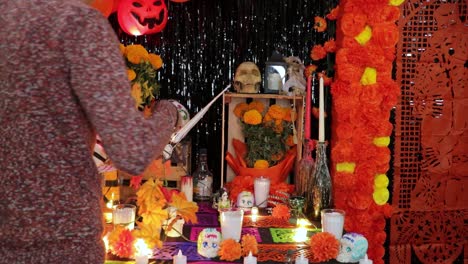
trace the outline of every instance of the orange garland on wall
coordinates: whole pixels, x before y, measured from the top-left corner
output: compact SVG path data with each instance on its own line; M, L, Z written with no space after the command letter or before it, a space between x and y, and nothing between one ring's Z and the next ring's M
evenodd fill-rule
M385 220L392 214L392 207L387 203L389 196L387 172L389 168L390 154L388 147L393 127L389 121L391 108L396 105L400 89L392 77L392 64L395 57L395 46L398 40L399 33L395 23L400 15L399 5L405 0L346 0L340 2L338 21L336 65L336 76L331 88L333 97L334 137L331 155L335 197L335 207L346 210L345 228L346 232L356 232L364 235L369 243L368 256L377 264L382 264L385 251L383 245L386 239Z

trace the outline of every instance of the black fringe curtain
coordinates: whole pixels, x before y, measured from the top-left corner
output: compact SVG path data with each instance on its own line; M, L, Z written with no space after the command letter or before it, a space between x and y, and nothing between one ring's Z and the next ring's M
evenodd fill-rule
M142 44L150 51L161 55L164 65L159 74L161 89L161 98L171 98L177 100L187 107L192 117L225 87L232 82L236 67L244 61L254 61L262 72L266 62L275 49L284 56L297 56L307 65L312 63L308 53L314 44L322 44L329 39L335 37L334 22L330 23L327 32L321 33L315 32L313 28L315 15L324 17L339 1L312 0L192 0L185 3L176 3L165 0L169 11L169 17L166 27L161 33L136 37L125 34L119 27L116 14L112 14L109 18L122 44ZM220 187L221 164L222 100L219 99L189 135L192 142L192 170L195 169L198 150L203 147L208 149L209 166L214 175L214 191ZM327 70L329 74L333 66L324 62L314 62L322 70Z

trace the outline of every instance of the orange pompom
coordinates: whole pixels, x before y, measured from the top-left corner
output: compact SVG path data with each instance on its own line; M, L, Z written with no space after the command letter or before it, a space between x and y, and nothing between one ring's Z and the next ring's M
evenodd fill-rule
M282 204L279 204L275 206L272 211L272 216L276 218L288 219L290 218L290 214L289 209L286 205Z
M336 258L339 252L340 247L340 243L335 237L335 236L330 233L326 232L322 232L316 234L311 237L310 242L310 252L313 257L312 262L322 262L330 260Z
M219 254L221 260L233 261L241 258L241 244L237 242L233 239L227 239L223 241L222 241L220 245L220 251L219 249L218 256Z
M250 251L254 255L256 255L258 252L258 243L255 237L255 236L248 234L244 235L243 235L241 239L242 253L243 256L248 256Z

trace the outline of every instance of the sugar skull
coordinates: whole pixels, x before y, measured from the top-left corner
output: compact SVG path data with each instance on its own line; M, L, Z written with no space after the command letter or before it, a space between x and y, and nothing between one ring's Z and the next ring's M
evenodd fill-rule
M254 204L254 197L251 191L243 191L238 195L237 202L237 206L240 208L252 208Z
M365 256L367 252L368 247L368 243L367 239L363 236L359 234L355 233L345 233L341 239L341 245L339 253L336 259L340 262L345 263L352 263L357 262Z
M221 241L221 233L214 228L205 228L199 233L197 243L197 252L202 256L209 258L213 258L217 257L219 249L219 245Z
M164 28L167 22L168 14L167 6L163 0L121 0L117 13L119 25L127 34L138 36L138 35L151 34L159 32Z
M234 79L234 87L237 93L258 93L260 89L261 79L261 74L259 69L255 63L251 62L243 62L237 67Z

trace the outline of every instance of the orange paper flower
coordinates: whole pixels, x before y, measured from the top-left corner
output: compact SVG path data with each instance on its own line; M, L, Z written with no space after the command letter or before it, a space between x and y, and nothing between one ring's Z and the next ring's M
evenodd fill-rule
M283 204L279 204L275 206L272 211L272 216L276 218L288 219L290 218L290 214L288 206L287 206Z
M316 71L318 67L317 65L311 64L312 65L308 65L305 69L304 71L304 75L307 79L308 76L312 75L312 73Z
M314 29L318 31L316 32L324 32L327 28L327 24L325 19L321 17L317 16L314 19Z
M310 242L310 251L313 257L313 262L324 262L336 258L338 254L340 247L340 242L331 234L327 232L322 232L316 234L311 237Z
M336 51L336 44L334 39L330 39L329 41L325 42L324 47L324 48L328 53L332 53Z
M319 60L325 58L325 57L327 53L325 49L322 45L315 45L312 49L310 53L310 56L312 60Z
M336 20L338 16L339 12L339 5L335 7L335 8L331 10L329 14L326 15L326 18L330 20Z
M219 249L218 256L219 254L221 260L233 261L241 258L241 244L237 242L233 239L227 239L223 241L222 241L220 245L220 251Z
M256 255L258 252L258 243L255 237L255 236L248 234L244 235L243 234L241 241L242 251L242 255L244 256L248 256L250 251L254 255Z

